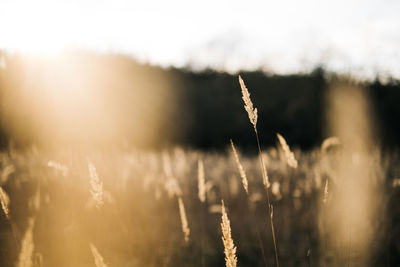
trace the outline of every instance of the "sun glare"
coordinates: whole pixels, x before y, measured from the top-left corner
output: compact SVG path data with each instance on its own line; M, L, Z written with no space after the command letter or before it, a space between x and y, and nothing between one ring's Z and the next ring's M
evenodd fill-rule
M8 50L30 54L35 54L44 55L57 53L70 46L72 42L72 37L79 39L84 33L79 26L83 23L75 13L73 9L65 3L61 5L52 1L19 1L11 2L4 3L0 13L0 23L3 24L1 38L1 47Z
M339 0L327 7L321 1L315 0L251 1L246 6L237 1L184 1L180 0L166 1L153 0L149 1L127 1L123 0L107 1L84 0L78 1L59 0L55 1L45 0L32 1L26 0L0 0L0 49L11 51L21 51L32 54L51 54L67 48L81 48L105 52L116 51L133 55L138 59L165 66L183 66L190 64L199 68L208 66L233 72L243 69L265 68L276 72L287 73L309 70L320 64L324 64L330 70L342 72L349 70L359 75L373 77L376 69L398 76L399 72L398 40L399 20L396 12L399 8L399 4L394 2L386 7L380 5L378 0L372 0L365 3L360 0L349 1Z

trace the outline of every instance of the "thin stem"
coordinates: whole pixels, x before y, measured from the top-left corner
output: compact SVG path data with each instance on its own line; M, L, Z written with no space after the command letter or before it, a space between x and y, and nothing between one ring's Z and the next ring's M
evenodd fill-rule
M308 267L311 267L311 262L310 255L307 255L307 258L308 262L307 260L308 264Z
M263 180L264 182L267 193L268 196L268 191L269 183L265 166L262 155L260 142L259 139L258 132L256 127L254 127L256 137L257 141L259 159L262 171ZM268 204L270 204L269 201L268 199Z
M262 240L259 232L258 227L256 228L256 232L259 244L263 258L265 266L267 267L267 261L264 249Z
M255 226L256 233L260 248L262 256L263 256L263 260L266 267L268 267L267 260L264 248L263 242L261 238L259 227L259 223L258 225L255 215L255 213L251 208L251 204L249 199L247 196L248 209L252 216L251 217L253 220L253 222L252 222Z
M269 193L268 187L268 180L263 158L262 159L261 147L259 139L258 132L256 127L254 127L255 133L256 136L259 155L259 159L262 171L263 179L265 187L267 198L268 205L268 209L270 220L271 229L274 247L276 266L279 267L279 261L276 238L273 222Z
M351 231L351 222L350 220L349 229L349 242L348 249L347 264L348 267L350 266L351 256L351 248L352 242L351 238L352 240Z
M248 196L248 192L246 188L243 188L246 193L247 203L247 205L248 209L251 214L252 221L252 225L255 225L255 229L259 245L260 249L263 259L265 266L266 267L268 267L267 260L264 248L263 242L261 238L259 227L259 225L256 219L255 213L253 209L251 208L251 204L250 200ZM233 143L231 139L232 145ZM233 145L232 146L234 149Z

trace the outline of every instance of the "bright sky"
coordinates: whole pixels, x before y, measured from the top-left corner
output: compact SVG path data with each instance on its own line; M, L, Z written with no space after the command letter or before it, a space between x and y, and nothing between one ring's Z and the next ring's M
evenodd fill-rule
M349 72L373 78L375 74L400 76L400 0L272 0L223 1L211 0L193 1L185 0L143 1L115 0L111 1L99 0L65 0L61 1L49 0L0 0L0 49L15 50L38 53L52 53L64 48L83 48L106 52L122 52L156 64L182 66L190 64L196 67L204 67L209 66L230 71L241 69L254 69L259 67L279 73L288 73L310 70L320 63L324 64L328 69L341 72Z

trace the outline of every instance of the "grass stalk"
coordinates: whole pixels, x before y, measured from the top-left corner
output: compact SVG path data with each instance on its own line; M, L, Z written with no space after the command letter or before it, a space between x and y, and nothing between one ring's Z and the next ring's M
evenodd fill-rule
M266 190L268 209L270 220L271 229L274 247L276 266L279 267L279 262L278 251L277 247L276 236L273 223L273 215L270 202L269 191L270 184L269 182L267 173L262 155L261 145L260 143L259 136L257 128L257 123L258 115L257 108L254 108L253 104L250 98L250 94L242 78L239 75L239 83L241 87L242 94L242 98L244 102L244 107L248 114L250 122L253 126L256 137L258 150L258 154L262 175L265 190Z

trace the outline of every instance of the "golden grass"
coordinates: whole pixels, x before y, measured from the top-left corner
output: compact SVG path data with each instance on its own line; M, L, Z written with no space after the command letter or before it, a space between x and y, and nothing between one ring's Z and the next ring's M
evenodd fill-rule
M10 164L10 165L5 166L1 172L0 178L2 183L8 182L7 181L8 179L11 174L15 172L15 168L14 165Z
M323 203L326 203L328 198L328 181L327 179L325 185L324 189L323 198Z
M295 211L302 216L309 211L309 206L302 208L303 204L310 200L320 204L322 195L322 207L326 212L329 225L325 228L329 240L323 244L337 249L349 264L352 256L360 258L366 256L374 233L369 218L376 218L367 203L371 203L371 183L368 181L375 177L379 166L371 167L371 156L368 136L358 139L359 144L353 144L354 136L347 136L349 127L356 125L353 120L342 125L339 120L340 131L336 134L341 138L332 137L325 140L319 149L313 152L309 159L304 159L299 151L299 162L281 134L277 135L285 160L279 160L276 152L262 153L257 126L258 115L243 79L239 77L245 109L255 132L259 158L246 159L248 163L247 174L240 161L239 154L232 140L230 142L235 161L219 154L215 155L203 154L197 151L185 152L179 151L148 155L143 153L125 155L120 162L110 157L101 162L109 167L102 168L102 177L112 179L107 187L116 196L112 208L94 212L88 207L83 208L79 206L81 200L88 196L87 173L87 166L90 171L89 192L98 209L103 206L109 192L103 189L103 181L99 178L95 165L89 161L87 165L83 159L76 165L65 165L34 156L40 163L39 171L33 170L34 176L38 182L29 187L31 193L27 198L27 210L31 213L38 214L45 210L43 220L58 221L52 217L62 216L56 232L62 232L68 239L70 233L75 234L75 240L79 234L86 247L90 236L85 236L84 231L91 231L91 227L96 228L91 234L96 234L111 227L120 228L122 233L115 239L118 245L121 240L129 240L120 247L134 245L136 250L146 244L152 249L152 253L168 252L157 256L163 260L134 264L129 262L119 266L170 266L176 260L171 252L175 244L168 232L176 226L178 241L182 243L182 234L186 244L182 247L195 255L198 233L209 235L206 220L195 220L201 217L219 224L219 217L214 214L221 212L221 227L226 267L233 267L238 265L237 250L232 237L231 223L223 199L235 200L229 203L244 203L249 205L254 220L259 219L265 224L265 215L256 219L257 207L267 208L272 238L276 266L280 266L274 220L284 242L289 243L295 238L288 236L286 231L293 233L297 222L286 225L286 218L293 215L285 211ZM19 168L24 165L22 157L16 152L11 157L17 167L3 163L2 180L4 184L11 172L23 173L17 180L9 179L9 185L19 190L27 181L26 176L31 174L32 157L24 163L29 170L24 173ZM34 219L29 219L27 229L23 237L17 267L36 267L33 261L35 246L33 239ZM321 168L322 159L329 160L330 147L341 143L339 157L331 169L322 175L318 172L318 178L313 177L315 168ZM11 207L13 217L10 221L10 200L6 192L0 186L0 200L3 211L11 226L16 225L19 229L20 223L12 224L14 217L14 198ZM171 215L168 204L176 209L176 198L178 203L181 226L180 230L176 215L172 216L174 220L171 229L161 216L153 211ZM236 229L240 230L240 226L247 226L247 219L236 220L238 213L246 209L236 205L230 214L235 218L233 227L241 240L246 232L237 233ZM93 244L89 243L96 267L107 266L102 256ZM48 166L64 176L72 177L70 182L66 179L56 180L49 176L44 178L40 175L50 171ZM262 180L258 181L259 189L255 184L249 195L249 178L258 177L261 168ZM239 171L242 185L247 195L237 193L241 182L234 178L233 171L236 167ZM151 225L153 217L160 219L160 233ZM288 249L283 245L282 265L287 265ZM215 248L211 253L201 245L201 255L216 254L222 259ZM147 212L151 215L142 220L133 217ZM196 211L198 207L204 208L204 217L197 216ZM83 173L84 179L80 180L72 180L78 172ZM263 153L266 156L271 177L271 186ZM262 251L263 245L256 225L252 225L257 233ZM140 192L138 199L131 198L130 192ZM211 224L218 241L217 224ZM204 162L209 162L214 164L207 164L207 182L205 175ZM266 193L267 203L263 202L264 195L260 193L264 188ZM183 191L187 197L186 210L183 200ZM140 188L141 181L146 192L141 195ZM305 251L309 260L312 256L309 248ZM394 179L393 186L398 187L400 182ZM78 201L74 201L75 194L82 197ZM128 177L138 177L143 179L134 179L127 181ZM86 224L86 216L94 219ZM78 184L85 180L83 190ZM271 259L265 260L266 264L274 259L271 252ZM83 171L75 166L79 164L83 165ZM145 234L140 232L144 229L151 229ZM323 243L321 236L313 237ZM190 216L191 228L189 226L187 211ZM96 214L106 215L100 220ZM117 257L113 255L108 258L113 261ZM134 240L139 236L146 240ZM270 202L269 189L273 194ZM53 193L53 188L62 187ZM301 196L306 199L302 205ZM171 199L163 198L168 194ZM250 178L251 183L258 182ZM253 237L247 237L254 243ZM126 203L127 198L133 203ZM108 249L117 245L113 243ZM314 183L313 178L320 180ZM43 232L43 221L40 228ZM125 216L132 212L133 216ZM69 209L64 214L64 208ZM132 207L137 212L133 214ZM292 222L301 217L295 217ZM167 238L161 238L163 233ZM204 238L211 238L212 234ZM149 233L155 236L148 237ZM341 109L342 105L335 107ZM244 244L240 251L246 247ZM322 252L318 257L323 257ZM140 226L136 228L131 225Z
M103 258L93 243L89 243L89 246L91 251L94 258L94 260L96 267L107 267L107 265L105 263Z
M289 146L283 136L278 133L277 136L278 138L286 159L288 165L291 167L296 169L298 165L298 163L295 157L293 152L291 151Z
M172 187L182 186L183 195L173 194L173 198L168 198L168 187L164 187L166 177L163 167L163 153L132 151L124 154L117 151L112 154L97 155L96 162L102 163L101 176L115 202L108 203L106 192L103 187L103 201L108 204L98 211L94 207L81 204L93 198L88 189L89 182L86 155L76 156L73 161L62 160L58 157L16 153L14 158L4 160L15 164L16 170L6 187L11 199L10 212L12 220L4 220L3 232L8 239L9 246L4 249L19 251L14 246L8 222L15 224L16 235L19 247L26 231L26 216L33 216L37 218L34 231L34 255L42 253L44 266L76 266L95 266L89 249L85 250L74 248L80 244L88 248L88 242L95 239L102 244L100 252L107 252L106 263L111 266L198 266L204 260L204 266L213 266L212 262L223 260L219 228L222 208L221 199L233 204L230 210L224 207L230 222L232 238L236 236L234 245L242 252L237 255L237 266L259 266L263 256L259 248L264 248L267 266L274 266L274 251L272 233L276 233L278 237L282 266L294 265L302 260L299 254L293 255L293 247L305 254L309 245L312 250L310 258L312 266L322 266L324 257L336 257L337 245L332 243L339 239L330 228L338 224L337 218L344 210L358 214L358 210L339 208L332 210L337 200L342 205L354 205L349 201L340 200L338 192L340 186L330 173L322 173L320 185L315 182L314 168L318 167L323 156L319 148L309 152L298 151L299 167L294 171L273 149L262 152L271 170L270 206L266 203L263 183L260 177L259 158L250 156L239 158L246 161L246 174L250 187L249 194L237 194L243 185L238 176L238 166L233 154L229 156L221 153L204 153L197 151L184 151L182 155L169 151ZM47 158L54 158L62 162L68 162L69 176L65 180L47 166ZM206 203L199 202L198 189L199 162L204 162L206 188L213 184L206 192ZM316 226L325 228L326 236L317 231L308 238L308 232L301 229ZM318 214L332 213L327 219L328 225L317 223ZM29 186L30 195L18 195L18 185ZM352 243L351 255L355 255L355 235L358 231L354 226L351 230L352 236ZM329 156L336 155L340 158L342 146L334 150L328 150ZM359 164L360 159L354 156L348 164ZM319 244L310 246L307 238ZM180 163L179 157L185 157L184 163ZM351 258L352 265L359 259ZM229 185L236 182L236 189ZM255 255L250 260L247 255ZM68 255L75 258L69 261ZM269 207L270 213L264 214ZM329 251L325 252L325 243ZM51 247L58 247L57 252ZM54 238L60 242L56 245ZM40 205L33 204L40 201Z
M183 201L181 197L178 197L179 209L180 217L181 219L182 231L184 235L184 238L185 242L189 242L190 230L188 222L186 215L186 213Z
M29 218L28 223L28 227L24 235L21 246L21 250L19 254L17 265L17 267L32 267L33 265L33 260L32 260L34 249L33 234L33 230L35 222L35 218Z
M222 201L222 217L221 215L222 220L221 224L222 234L222 238L224 246L225 259L226 267L236 267L237 265L236 248L233 241L231 234L231 230L230 221L227 214L224 203L223 199Z
M200 158L198 161L198 196L200 201L204 203L206 199L206 187L205 178L204 165L202 160Z
M239 159L239 156L237 152L233 142L231 138L230 141L232 149L238 169L242 182L243 187L246 193L247 195L248 193L248 180L244 169Z
M336 146L340 144L340 139L337 137L329 137L324 140L321 146L321 152L322 154L326 154L328 149L333 146Z
M252 123L256 137L257 143L259 161L262 173L263 181L267 197L268 211L270 219L270 223L274 248L276 266L279 267L279 260L277 244L275 230L273 223L271 206L269 194L270 183L266 168L262 154L260 142L258 132L256 125L257 121L257 109L253 107L252 101L251 101L249 93L242 78L239 75L239 81L242 91L242 97L245 104L245 109L249 116L250 122Z
M9 197L6 192L5 192L1 186L0 187L0 200L3 211L7 218L8 219L10 219L9 212L9 205L10 201Z
M247 112L251 123L256 130L256 126L258 117L257 108L254 108L250 96L250 94L243 80L239 74L239 82L241 87L242 93L242 98L244 102L245 106L244 104L245 109Z
M90 187L90 192L94 201L95 201L96 206L99 210L104 204L103 195L103 184L100 180L97 173L96 168L93 163L92 164L89 160L88 165L90 177L90 183L91 189Z
M58 162L52 161L48 161L47 166L54 169L55 171L60 172L65 178L68 174L69 168L65 165Z

